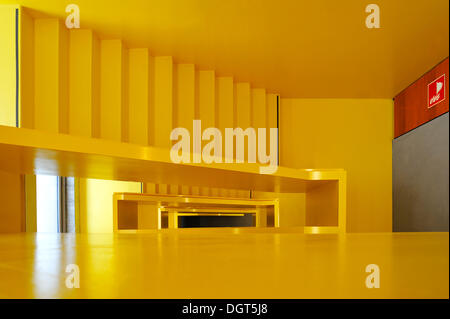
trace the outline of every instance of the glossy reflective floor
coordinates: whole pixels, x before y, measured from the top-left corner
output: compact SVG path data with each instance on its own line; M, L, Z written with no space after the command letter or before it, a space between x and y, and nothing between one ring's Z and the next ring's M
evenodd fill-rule
M298 229L236 229L193 229L165 230L142 233L98 234L0 234L0 298L449 298L449 233L384 233L333 235L301 234ZM380 288L367 289L365 283L368 274L365 270L367 264L377 264L380 268ZM65 281L70 274L65 272L68 264L78 264L80 272L80 288L67 289Z

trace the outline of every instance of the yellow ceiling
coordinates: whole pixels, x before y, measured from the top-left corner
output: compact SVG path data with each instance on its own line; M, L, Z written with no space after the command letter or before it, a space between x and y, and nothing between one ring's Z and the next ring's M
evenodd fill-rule
M17 3L44 13L65 18L65 6L71 2L80 5L81 28L93 28L103 38L123 38L129 47L149 47L153 55L172 55L176 62L194 63L201 69L214 69L218 75L232 75L239 81L250 81L253 87L263 87L284 97L330 97L391 98L447 56L449 51L449 0L441 0L243 0L72 0L68 1L48 0L0 0L0 3ZM367 29L365 25L365 6L370 3L377 3L381 11L381 29Z

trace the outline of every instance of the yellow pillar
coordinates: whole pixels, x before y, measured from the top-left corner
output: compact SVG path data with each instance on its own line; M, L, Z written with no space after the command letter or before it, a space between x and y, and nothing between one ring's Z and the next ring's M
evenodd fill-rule
M99 41L92 32L91 30L79 29L70 29L69 74L70 78L69 85L69 134L87 137L98 137L100 116L100 76L99 72L100 54L99 50L100 46Z
M251 126L251 104L250 83L235 83L235 127L239 127L245 130L246 129ZM249 198L250 192L246 190L236 190L236 196L240 198Z
M245 129L249 127L251 120L250 121L251 115L251 104L250 87L249 83L236 83L235 86L236 95L235 102L235 112L236 126Z
M34 48L35 53L34 70L35 82L34 80L35 94L35 129L50 131L54 133L68 133L68 32L58 19L51 19L36 19L34 26L35 35Z
M129 52L129 131L129 142L134 144L149 145L149 73L149 58L148 49L142 49L130 49Z
M19 34L20 40L20 105L19 113L20 121L20 127L29 128L34 128L35 120L35 110L34 71L34 45L34 36L35 32L34 27L34 20L23 6L20 10L20 30Z
M216 90L216 123L222 134L222 136L225 136L225 128L234 128L234 86L232 77L218 77L216 83L217 81ZM230 196L230 190L226 189L219 189L219 195L223 197ZM222 145L222 153L224 159L225 153L225 145Z
M266 94L265 89L261 89L252 89L252 113L251 124L256 130L259 128L266 128ZM267 130L266 133L267 136Z
M214 71L207 70L198 71L197 82L197 113L196 117L201 120L202 127L202 131L209 127L215 127L215 75ZM207 196L214 196L211 189L207 187L200 187L200 195ZM207 141L202 141L202 147L207 144Z
M154 146L161 147L170 148L172 144L169 137L173 127L173 89L173 66L172 57L167 57L155 57L154 61L153 80L152 78L153 87L152 94L154 111L152 124L153 128L154 142Z
M168 228L170 228L174 229L178 228L178 215L176 211L170 211L169 209L168 214Z
M126 142L128 138L127 125L128 127L128 112L127 89L127 83L125 82L127 78L127 57L125 48L120 40L101 40L101 53L100 57L101 61L100 92L100 137L107 139Z
M0 80L0 125L12 126L16 126L16 47L15 43L16 39L16 33L15 29L16 25L16 18L15 16L16 8L12 6L6 6L0 8Z

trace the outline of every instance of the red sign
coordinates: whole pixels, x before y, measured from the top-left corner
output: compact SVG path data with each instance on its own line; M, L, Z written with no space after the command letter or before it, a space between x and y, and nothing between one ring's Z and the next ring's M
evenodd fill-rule
M430 108L445 100L445 74L443 74L432 82L428 84L428 108Z

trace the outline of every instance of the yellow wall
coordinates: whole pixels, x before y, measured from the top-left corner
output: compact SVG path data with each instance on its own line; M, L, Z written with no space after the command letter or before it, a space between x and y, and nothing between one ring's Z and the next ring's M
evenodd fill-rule
M35 122L35 104L34 97L35 99L34 80L34 49L35 45L34 40L34 21L28 12L24 8L20 8L20 29L19 33L20 43L20 83L19 87L20 93L20 107L19 109L20 127L30 128L34 128Z
M4 7L0 7L0 106L0 125L16 126L16 96L16 80L15 31L15 8L11 6L6 6Z
M347 170L348 193L347 198L347 232L375 232L392 231L392 151L391 146L393 135L393 101L388 99L282 99L280 110L280 165L297 168L343 168Z
M15 6L2 6L0 9L0 125L16 126L16 76L15 23ZM24 230L25 221L24 216L23 197L23 183L22 176L18 174L11 174L6 172L0 171L0 233L7 232L19 232Z
M109 233L113 231L113 192L141 192L141 183L135 182L128 182L90 179L80 178L79 183L79 210L80 232L95 233Z

